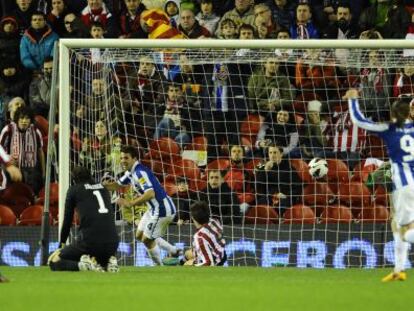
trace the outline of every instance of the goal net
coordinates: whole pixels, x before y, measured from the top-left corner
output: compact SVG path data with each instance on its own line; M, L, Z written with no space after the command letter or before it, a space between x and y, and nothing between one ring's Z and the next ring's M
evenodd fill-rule
M67 48L64 40L61 45L60 100L60 187L63 194L69 183L70 169L75 165L88 166L97 182L121 175L120 148L123 144L137 147L142 163L151 168L178 208L177 219L167 228L166 239L182 248L190 246L195 229L190 220L189 207L194 200L208 201L212 215L223 221L229 265L286 266L324 268L381 267L393 264L393 246L390 222L391 207L387 196L391 186L391 173L386 151L380 139L353 125L348 112L348 102L341 98L349 88L359 89L361 108L366 116L377 122L390 120L390 104L400 96L412 96L414 65L410 50L370 48L348 49L305 43L299 48L273 43L273 47L259 48L256 41L241 43L235 49L228 46L209 48L208 40L202 49L196 40L186 44L179 40L176 46L165 47L134 44L135 48L107 46ZM134 239L134 232L146 205L127 209L117 208L117 220L122 240L118 256L125 265L152 265L143 245ZM121 196L132 198L136 195L133 189L127 189L121 193L113 193L114 198Z

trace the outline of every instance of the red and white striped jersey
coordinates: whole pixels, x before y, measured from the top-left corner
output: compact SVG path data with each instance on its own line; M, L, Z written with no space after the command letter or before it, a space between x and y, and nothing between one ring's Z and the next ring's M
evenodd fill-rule
M333 128L332 143L334 152L361 152L365 148L366 140L366 130L363 129L354 124L351 119L348 111L344 111L340 112L334 112L333 119Z
M194 262L194 266L214 266L221 262L225 255L225 241L222 236L223 228L221 223L216 219L210 219L209 223L204 225L195 232L193 239L193 249L195 261Z

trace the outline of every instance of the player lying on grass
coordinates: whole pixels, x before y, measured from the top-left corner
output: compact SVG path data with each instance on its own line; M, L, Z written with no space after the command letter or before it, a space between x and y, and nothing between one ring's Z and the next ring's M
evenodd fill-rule
M177 256L181 253L177 248L166 241L162 237L167 227L173 220L176 213L176 208L172 200L167 194L156 177L151 170L138 161L138 154L136 148L129 146L123 146L121 149L121 166L125 173L117 182L104 181L103 183L108 190L113 191L126 186L131 185L139 196L131 201L121 197L117 202L120 207L128 207L138 205L145 204L149 207L139 222L136 235L137 239L142 241L146 247L151 258L156 265L161 265L160 248L164 249L173 256Z
M227 256L225 250L225 241L222 235L223 228L219 220L210 217L210 213L208 205L203 201L197 201L190 206L190 216L197 230L194 234L193 239L193 244L191 249L186 250L183 260L179 261L173 258L168 258L164 259L164 263L170 265L179 265L177 264L192 266L223 266L227 259Z
M358 92L357 90L352 89L347 91L345 96L348 100L350 114L353 123L359 127L376 134L383 139L387 147L392 169L393 190L392 197L394 212L393 222L395 261L394 271L382 279L385 282L396 280L405 280L407 276L404 270L405 260L407 256L408 244L403 241L414 243L414 133L414 126L413 122L409 120L410 108L410 100L402 98L393 103L391 110L392 121L389 123L375 123L365 118L359 109Z
M60 238L60 245L64 248L56 250L49 258L48 263L52 271L85 271L89 270L98 271L118 272L119 269L115 255L118 247L119 240L115 225L115 221L114 210L111 204L109 191L101 184L94 183L90 176L90 172L85 167L76 167L72 173L74 185L69 188L67 192L65 206L65 213ZM77 209L80 219L80 224L79 229L81 240L74 245L64 246L70 232L75 208Z

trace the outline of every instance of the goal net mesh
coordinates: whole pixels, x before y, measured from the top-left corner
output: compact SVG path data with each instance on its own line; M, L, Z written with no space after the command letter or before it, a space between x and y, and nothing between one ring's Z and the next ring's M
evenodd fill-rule
M70 106L71 146L70 165L86 165L97 182L108 176L116 177L123 173L120 164L120 146L134 145L139 152L141 162L152 169L178 208L177 219L167 229L166 239L182 247L189 247L195 229L190 220L189 207L194 200L208 201L212 215L223 221L229 265L320 267L379 267L393 264L392 232L389 225L391 209L387 194L392 184L386 151L380 139L351 124L346 101L341 98L349 88L357 88L361 95L361 107L365 115L375 121L390 121L390 105L399 96L412 96L414 65L406 50L313 49L305 50L271 49L70 49ZM152 264L143 245L134 239L134 232L146 205L126 209L117 208L117 218L122 240L118 254L124 264L141 266ZM132 188L113 195L133 198L136 194Z

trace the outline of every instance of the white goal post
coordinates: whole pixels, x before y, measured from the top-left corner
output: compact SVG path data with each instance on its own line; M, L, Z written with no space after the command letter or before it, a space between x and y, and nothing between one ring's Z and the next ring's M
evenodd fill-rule
M263 49L297 50L320 49L341 49L358 50L362 49L391 50L410 50L414 51L414 40L218 40L214 39L184 40L120 39L61 39L59 43L59 163L59 216L59 230L62 225L66 192L70 185L71 151L71 113L70 109L71 91L71 49L82 49L86 50L91 49L138 49L183 49L187 50L198 49L255 49L259 50Z

